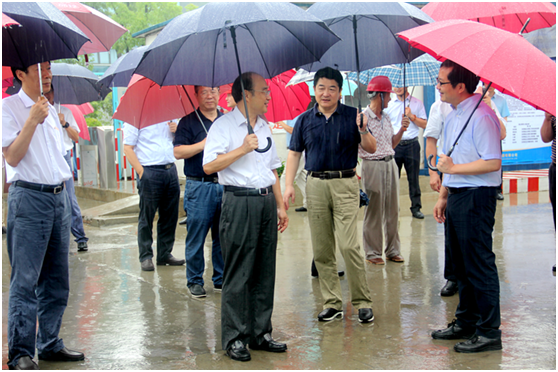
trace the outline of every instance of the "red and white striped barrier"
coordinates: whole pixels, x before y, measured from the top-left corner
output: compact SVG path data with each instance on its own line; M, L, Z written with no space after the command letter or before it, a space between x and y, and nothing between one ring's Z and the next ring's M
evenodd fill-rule
M539 170L521 171L508 172L504 172L503 177L503 194L509 194L524 193L528 192L545 191L549 191L548 169L543 169Z

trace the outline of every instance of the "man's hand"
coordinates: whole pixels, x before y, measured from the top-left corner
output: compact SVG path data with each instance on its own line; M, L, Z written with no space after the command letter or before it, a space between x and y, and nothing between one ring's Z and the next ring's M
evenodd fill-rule
M451 171L454 165L453 160L449 157L443 154L442 153L439 157L438 164L437 162L437 167L440 172L445 173L451 174Z
M66 121L65 118L64 114L60 113L58 113L59 120L61 125L64 126Z
M433 210L433 215L435 219L438 223L444 223L446 219L445 216L445 212L447 204L447 198L443 197L440 197L437 202Z
M37 101L31 108L29 117L34 124L42 124L48 115L49 103L47 99L42 95Z
M417 116L412 113L410 107L406 107L404 116L408 117L410 120L415 121L416 121Z
M285 230L288 226L288 222L289 220L286 212L285 209L281 208L277 208L278 218L278 231L281 233L285 231Z
M137 172L140 179L140 181L143 175L144 171L144 170L143 166L138 166L140 167L136 168L136 172Z
M247 154L258 148L259 145L257 136L254 134L250 134L246 136L242 145L242 151L246 154Z
M293 186L287 185L286 184L285 191L283 194L283 200L285 208L285 210L288 210L289 206L289 199L291 199L291 203L293 203L294 205L295 199L295 191Z
M440 192L441 184L441 180L437 172L430 170L429 169L430 181L430 185L433 191Z
M357 113L356 123L360 131L362 131L366 130L368 122L368 120L367 116L361 113ZM362 119L363 123L361 127L361 117L364 119Z
M410 118L404 115L402 117L401 126L401 130L406 131L408 128L410 124Z
M171 132L171 133L175 133L177 129L177 125L179 125L173 121L170 121L167 123Z

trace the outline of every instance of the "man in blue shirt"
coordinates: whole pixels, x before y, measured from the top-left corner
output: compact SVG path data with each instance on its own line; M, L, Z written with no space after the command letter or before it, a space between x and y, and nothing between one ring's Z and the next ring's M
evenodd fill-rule
M356 225L359 206L359 187L355 171L359 146L370 153L376 152L376 140L364 127L360 129L355 122L357 118L357 109L339 103L343 78L339 71L326 67L316 72L314 79L314 87L317 104L300 116L294 130L290 145L286 169L286 189L282 200L288 209L289 199L294 202L295 193L293 184L302 152L306 151L308 213L315 263L319 276L320 286L324 303L323 310L318 316L318 321L330 321L338 317L343 317L341 288L336 268L336 241L345 261L352 303L353 307L358 310L359 322L371 322L374 318L371 306L372 301L366 280L363 255L358 242Z
M184 196L184 209L187 214L187 231L185 253L186 259L188 287L193 297L206 297L203 276L205 267L204 254L204 242L209 230L211 229L213 242L212 251L213 274L212 278L215 292L222 291L223 272L223 261L219 236L219 221L221 213L221 202L224 188L218 182L218 177L216 173L208 175L204 172L202 163L207 134L214 121L224 114L217 110L219 95L219 88L196 86L195 90L200 109L191 113L180 120L174 139L174 154L177 159L184 159L184 173L187 177Z
M500 148L500 128L498 118L491 108L483 102L474 110L481 94L473 94L480 78L451 60L445 60L440 68L437 87L442 101L452 104L453 111L446 117L443 150L437 167L444 175L439 199L434 208L434 217L439 224L445 222L445 237L459 289L459 302L455 315L456 319L445 329L432 332L433 339L469 339L454 345L455 351L469 353L502 349L500 325L499 280L492 245L492 235L495 218L497 188L500 184L501 153ZM466 123L472 112L473 114L450 157L446 155Z

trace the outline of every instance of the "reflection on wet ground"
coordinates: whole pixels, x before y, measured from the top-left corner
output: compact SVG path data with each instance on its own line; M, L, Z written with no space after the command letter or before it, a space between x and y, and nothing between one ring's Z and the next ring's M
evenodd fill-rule
M436 194L423 194L425 220L411 218L405 198L401 198L400 233L405 264L389 262L384 266L366 265L367 279L372 294L375 320L372 324L359 324L355 310L348 303L347 277L341 279L345 305L345 319L323 324L315 319L322 306L318 280L310 276L311 248L307 215L289 210L290 226L279 238L275 305L273 319L275 339L288 343L289 351L281 354L252 351L252 362L242 363L231 361L220 348L220 294L214 293L210 277L211 269L209 261L205 278L208 297L204 299L191 298L186 286L185 267L156 267L155 272L142 272L138 260L135 224L98 228L86 226L90 252L77 254L75 242L71 243L70 267L71 293L60 334L68 347L84 351L87 360L76 363L39 362L42 369L460 369L556 369L556 281L550 269L555 262L555 235L547 192L508 196L498 204L494 237L494 246L500 278L503 350L476 354L460 354L453 351L454 341L433 341L429 335L430 330L443 327L452 320L458 297L443 298L438 295L443 283L443 228L431 217ZM3 368L7 362L7 312L10 269L4 235L2 258ZM173 255L184 259L185 227L177 226L177 236ZM341 270L345 264L339 255L338 263ZM210 248L206 245L206 259Z

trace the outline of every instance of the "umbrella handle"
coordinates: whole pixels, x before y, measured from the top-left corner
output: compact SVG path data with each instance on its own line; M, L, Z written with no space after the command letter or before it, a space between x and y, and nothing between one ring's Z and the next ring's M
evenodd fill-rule
M272 142L270 137L267 137L267 146L263 149L255 149L254 151L258 152L259 153L264 153L268 151L271 148ZM253 128L249 125L248 126L248 133L250 134L254 134Z
M434 155L430 155L428 158L427 165L430 170L434 171L438 171L437 167L431 165L431 161Z

